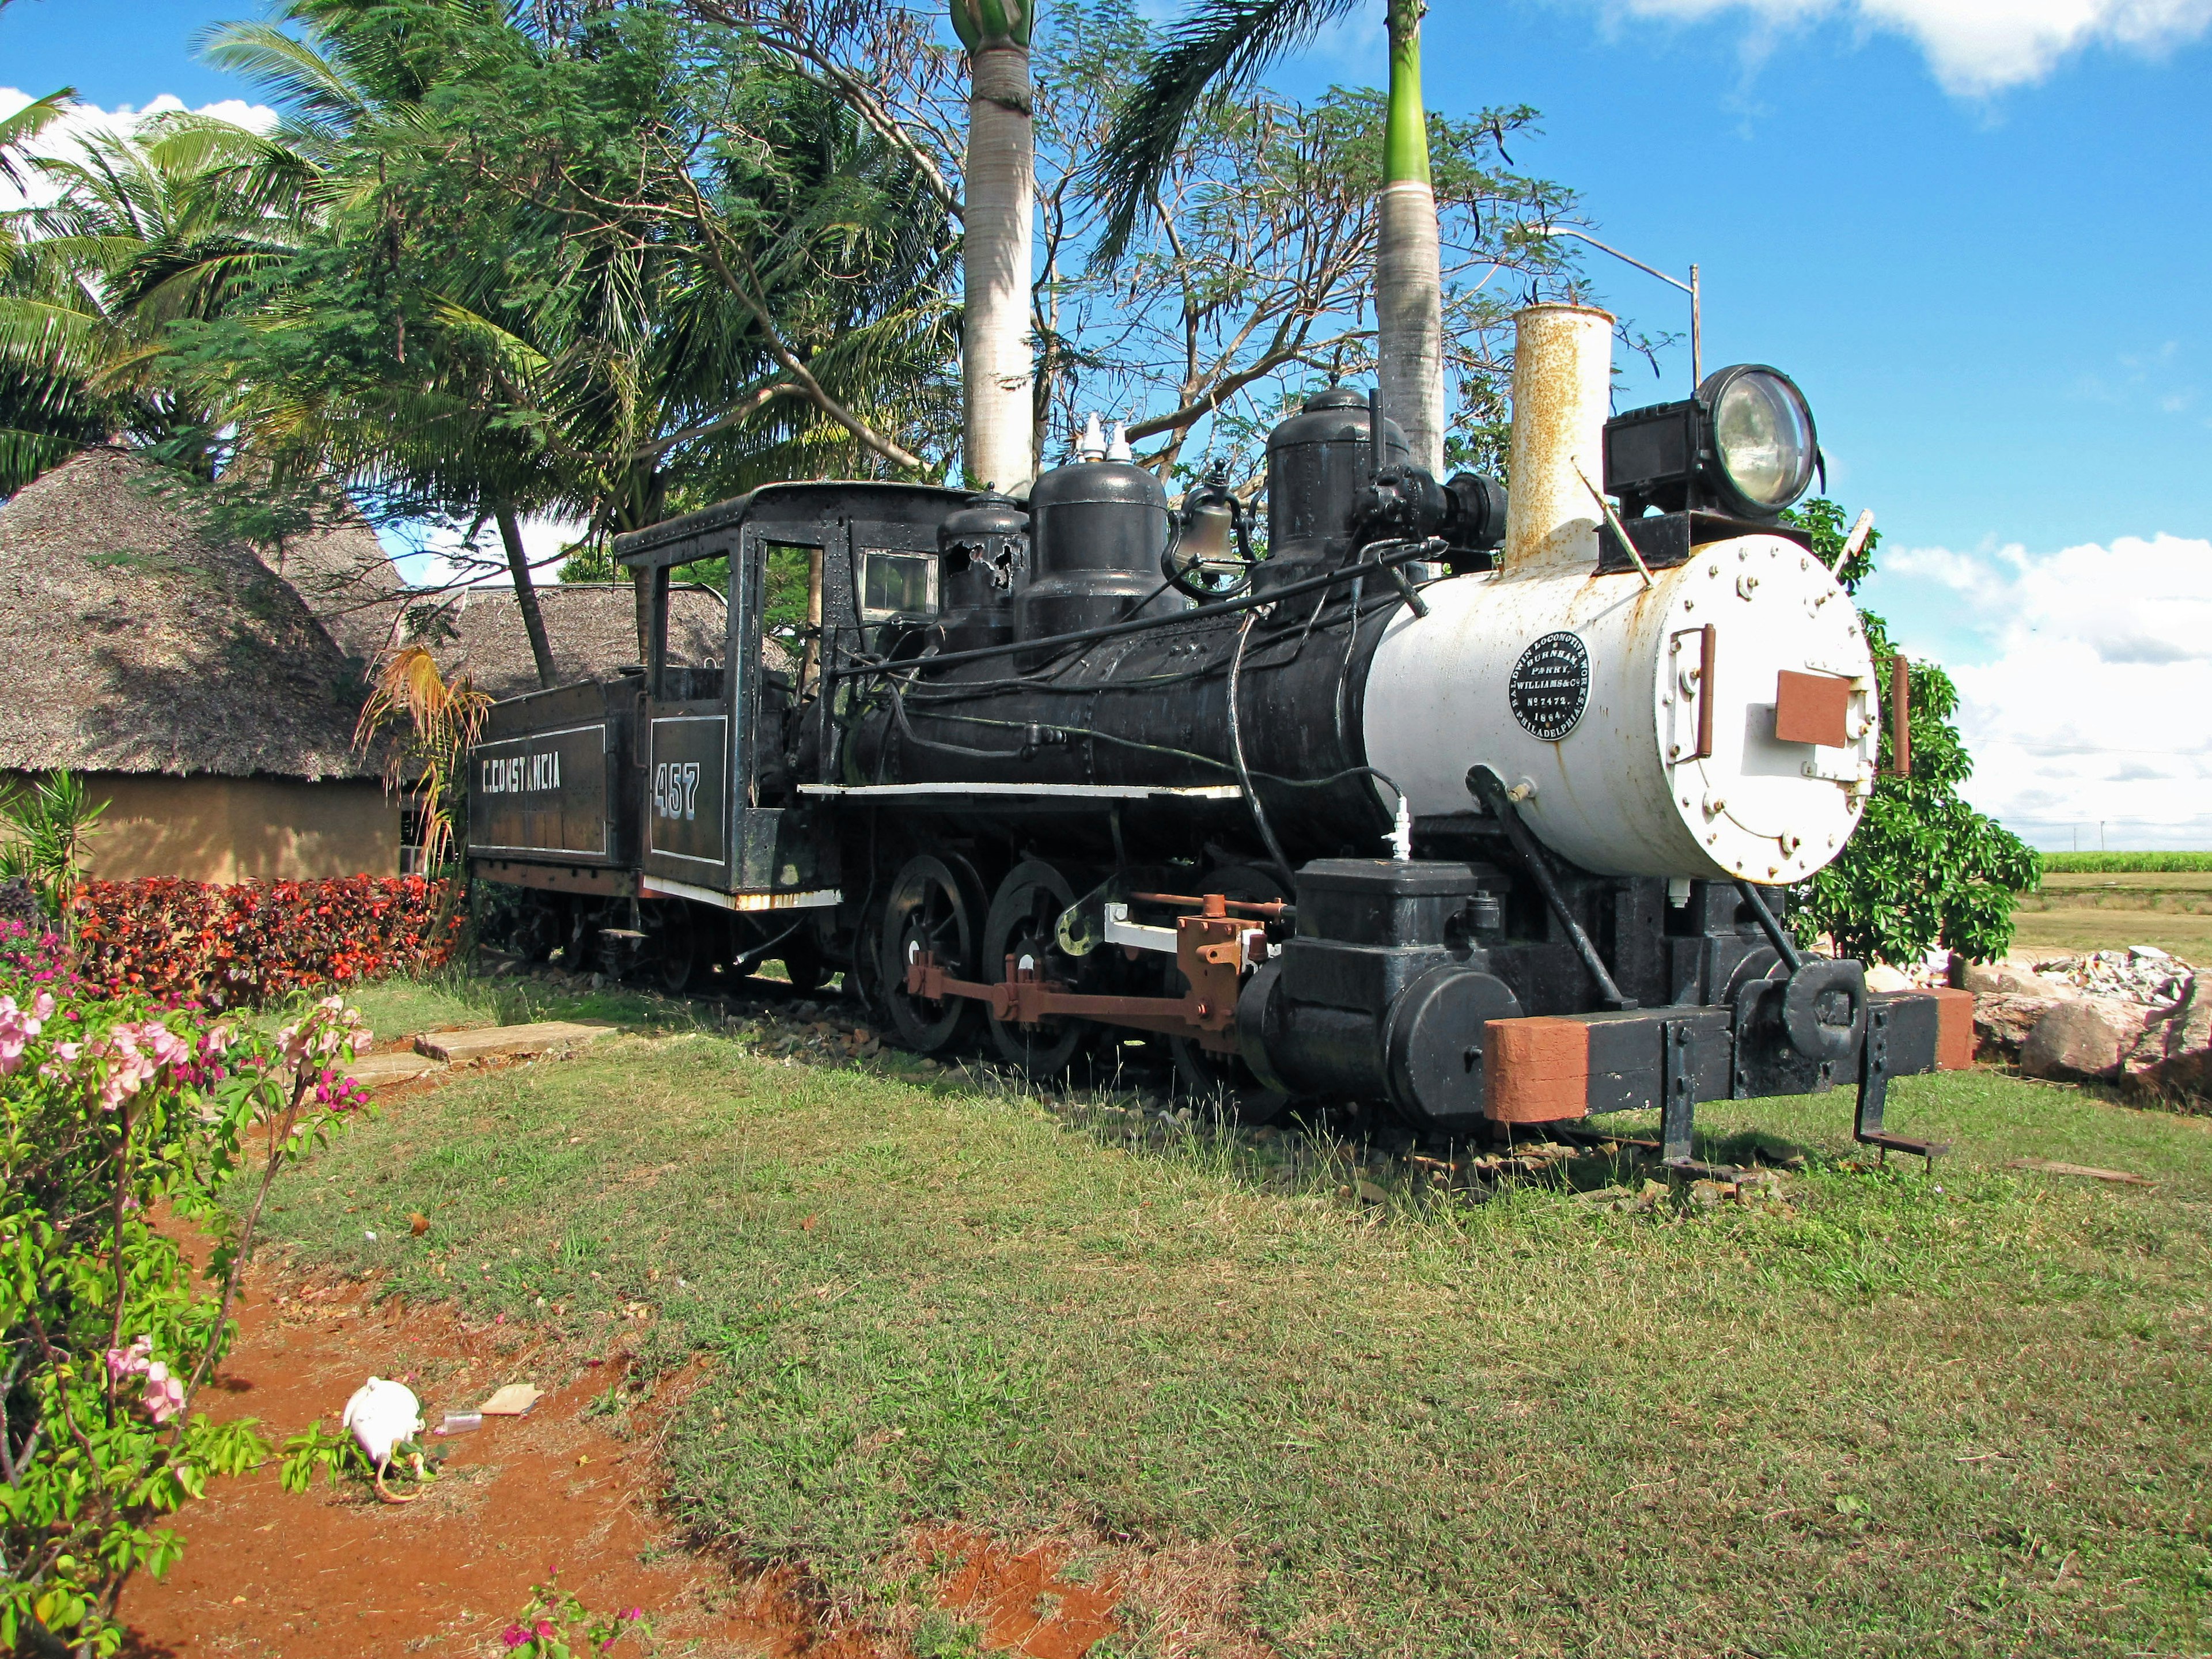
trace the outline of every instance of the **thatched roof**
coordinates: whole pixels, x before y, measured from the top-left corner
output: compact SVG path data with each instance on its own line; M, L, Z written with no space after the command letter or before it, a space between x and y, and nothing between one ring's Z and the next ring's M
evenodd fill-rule
M260 550L263 562L293 586L344 651L364 664L373 663L392 642L392 623L400 597L407 592L407 585L367 520L356 515L347 523L286 538L278 545Z
M0 512L0 769L51 768L228 775L356 776L372 771L353 751L351 737L363 692L355 665L295 591L271 573L251 547L209 536L173 495L146 489L154 465L117 448L89 448L21 490Z
M411 635L429 647L447 675L465 668L477 687L500 699L540 689L535 663L513 587L487 584L438 593L425 590L410 593ZM535 590L560 684L611 677L623 665L639 663L634 586L625 580L613 583L562 583L541 585ZM702 586L672 587L670 599L669 660L699 665L720 663L725 653L726 622L724 603L715 592Z

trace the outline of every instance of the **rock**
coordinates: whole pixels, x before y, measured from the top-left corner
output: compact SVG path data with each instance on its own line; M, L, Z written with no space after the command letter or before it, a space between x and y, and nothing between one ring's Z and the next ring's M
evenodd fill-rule
M2016 1059L2033 1027L2061 1000L2055 997L2038 997L1997 994L1978 994L1976 997L1974 1018L1978 1045L1988 1047L2007 1059Z
M372 1090L417 1078L442 1068L443 1061L416 1053L402 1050L380 1053L361 1056L343 1068L354 1080Z
M2029 997L2056 1000L2066 994L2065 988L2010 962L1965 963L1960 970L1957 981L1960 988L1981 994Z
M1895 993L1913 989L1913 981L1905 973L1887 964L1876 963L1865 969L1865 982L1868 991L1880 993Z
M2075 1079L2115 1077L2147 1025L2147 1008L2108 998L2078 998L2057 1002L2036 1021L2021 1050L2020 1066L2025 1074L2047 1079Z
M2172 1096L2212 1096L2212 989L2201 975L2190 975L2185 982L2179 999L2169 1007L2151 1011L2142 1030L2122 1065L2129 1081L2148 1092Z
M556 1021L432 1034L416 1038L416 1052L434 1060L463 1062L532 1054L592 1042L612 1033L613 1027Z

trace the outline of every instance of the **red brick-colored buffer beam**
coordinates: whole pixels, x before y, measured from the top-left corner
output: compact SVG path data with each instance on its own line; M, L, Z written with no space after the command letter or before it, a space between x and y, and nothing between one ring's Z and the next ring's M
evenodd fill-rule
M1661 1139L1669 1162L1689 1163L1694 1106L1704 1100L1820 1090L1854 1079L1833 1075L1836 1067L1811 1066L1801 1079L1756 1079L1747 1074L1730 1010L1724 1007L1662 1007L1559 1017L1533 1017L1487 1023L1482 1048L1485 1115L1498 1124L1556 1123L1612 1111L1658 1106L1662 1113ZM1974 1058L1973 997L1968 991L1868 993L1863 1030L1852 1057L1858 1091L1854 1135L1862 1144L1934 1158L1948 1147L1890 1133L1884 1126L1887 1083L1892 1077L1972 1068Z

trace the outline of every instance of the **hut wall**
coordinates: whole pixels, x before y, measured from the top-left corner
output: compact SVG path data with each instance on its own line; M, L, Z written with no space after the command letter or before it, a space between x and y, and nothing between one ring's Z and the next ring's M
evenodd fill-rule
M89 874L106 880L170 876L219 884L398 872L401 813L374 780L305 781L291 779L94 773L85 775L91 798L111 802L88 847Z

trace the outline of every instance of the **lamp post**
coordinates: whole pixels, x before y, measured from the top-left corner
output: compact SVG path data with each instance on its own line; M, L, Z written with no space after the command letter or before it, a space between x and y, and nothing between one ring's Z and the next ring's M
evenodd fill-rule
M1692 388L1702 383L1702 321L1698 264L1692 264L1687 283L1602 242L1582 230L1570 226L1546 224L1535 227L1534 234L1549 238L1569 237L1579 240L1671 285L1691 296L1692 309Z

